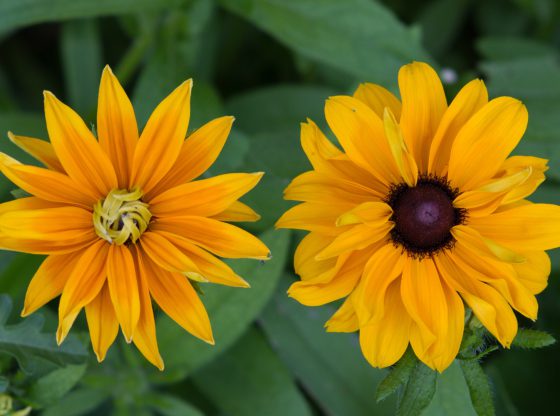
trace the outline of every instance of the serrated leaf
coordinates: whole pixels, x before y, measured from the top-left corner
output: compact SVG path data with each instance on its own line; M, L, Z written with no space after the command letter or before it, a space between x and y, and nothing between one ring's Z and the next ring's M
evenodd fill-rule
M492 396L489 380L481 366L476 360L459 360L466 381L468 386L472 403L478 415L479 416L491 416L495 415L495 411Z
M44 321L41 315L36 314L24 319L21 323L14 325L6 325L12 306L11 299L6 295L0 295L0 350L5 352L15 357L24 372L32 373L36 368L36 359L43 359L57 365L76 364L83 363L88 355L83 345L74 337L69 337L60 347L56 345L54 334L46 334L41 332Z
M329 415L378 416L394 414L394 400L390 398L380 403L375 402L374 390L385 374L384 370L372 368L362 356L356 334L330 333L325 332L324 324L335 311L335 307L329 306L311 308L300 304L286 295L287 286L293 279L286 276L271 302L262 314L260 322L272 347L278 354L307 393L324 412Z
M286 415L309 416L313 414L304 397L298 389L288 370L272 350L261 333L254 328L250 328L237 343L224 354L202 369L194 375L193 382L213 403L217 408L222 410L225 414L233 416L251 416L255 415L282 416ZM222 376L227 373L227 377Z
M517 334L512 343L512 346L528 349L536 349L546 347L555 344L556 340L553 336L546 332L532 329L519 328Z
M395 366L390 371L387 375L379 384L377 388L375 397L378 402L383 400L398 390L402 386L406 385L411 374L418 361L418 360L410 348L409 348Z
M39 407L45 407L56 403L74 387L81 379L85 373L87 365L83 364L80 365L69 365L55 370L40 378L32 385L28 394L29 399L34 403L34 408Z
M438 376L436 371L431 369L419 361L412 371L409 378L398 405L397 414L400 416L416 416L421 414L424 409L428 407L436 391L436 385Z
M251 288L235 288L216 285L203 285L205 295L201 298L207 309L210 317L216 342L216 346L211 346L189 335L173 321L162 315L157 319L158 337L161 352L167 370L163 373L154 371L152 380L164 382L173 381L167 378L168 374L176 379L186 376L217 357L237 340L254 320L270 298L278 282L286 263L290 238L290 233L285 231L275 231L271 230L259 236L272 251L272 259L266 262L261 262L254 260L236 260L229 263L231 267L251 284Z
M400 66L413 60L427 60L427 55L421 46L418 34L407 28L383 5L367 0L322 0L319 5L316 0L285 1L281 0L221 0L222 6L248 20L300 54L321 63L329 65L363 81L373 81L386 85L395 85L397 72Z

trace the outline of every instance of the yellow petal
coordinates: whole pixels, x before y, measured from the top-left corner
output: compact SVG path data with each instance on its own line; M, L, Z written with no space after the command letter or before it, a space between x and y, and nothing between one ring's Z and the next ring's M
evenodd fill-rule
M472 276L468 273L473 270L470 268L464 269L465 263L456 261L456 256L441 255L436 257L436 262L443 275L446 280L455 290L459 291L466 302L471 308L476 316L481 322L496 338L505 347L509 347L517 331L517 321L511 308L500 294L490 286L477 280L476 276Z
M526 261L522 263L517 263L512 265L518 275L517 277L522 284L533 294L537 294L541 292L546 288L551 269L551 263L549 255L543 251L537 251L533 252L524 252L523 255Z
M387 243L372 255L365 266L362 278L353 295L354 307L358 315L361 327L375 321L385 319L387 312L385 308L386 303L385 299L387 290L393 281L402 275L404 264L404 257L400 249L394 247L392 243Z
M536 251L552 249L560 246L560 207L552 204L532 204L514 208L483 217L469 219L470 226L486 237L515 251Z
M359 224L359 223L371 225L373 226L381 220L388 221L392 214L392 208L387 204L383 202L366 202L341 215L337 220L336 225L339 226L355 224Z
M168 315L183 328L195 336L210 344L214 344L211 326L206 310L187 278L180 274L166 271L162 269L147 259L144 265L147 271L146 275L148 282L149 289L154 299L164 312Z
M382 120L368 107L363 103L355 98L343 96L330 97L325 106L325 116L331 129L352 161L364 169L371 172L380 182L386 185L397 183L400 176L397 169L387 142L384 137L384 130Z
M32 313L62 293L62 291L74 268L77 261L81 254L80 250L72 253L63 255L52 255L46 258L36 272L28 286L25 298L23 311L20 316L24 317Z
M5 213L10 212L25 210L44 209L52 208L61 207L62 205L43 200L39 198L35 197L23 197L25 198L20 198L6 202L0 204L0 216Z
M527 180L518 186L509 191L503 201L503 204L509 204L523 199L532 194L545 179L544 172L548 170L547 161L548 160L535 157L525 156L512 156L507 159L502 166L502 169L505 175L511 175L517 172L530 168L531 174Z
M245 280L234 272L229 266L206 251L198 247L184 238L171 233L161 232L162 235L186 255L196 264L202 277L199 281L210 282L235 287L242 287L246 288L251 286ZM192 278L192 275L187 276Z
M364 356L372 366L382 368L395 364L403 355L409 343L411 325L412 321L404 306L401 296L400 279L396 279L388 287L384 295L380 300L382 302L381 306L386 312L384 319L382 321L376 320L364 326L361 326L359 339L362 352Z
M190 114L190 100L192 85L192 80L188 80L178 87L158 105L150 117L138 141L134 154L130 187L137 186L147 193L165 176L176 162L188 130Z
M343 298L352 292L361 277L364 266L373 251L380 247L374 246L373 248L355 252L347 256L346 260L335 267L335 274L328 279L318 279L323 281L316 284L316 279L303 281L299 281L291 285L288 291L288 295L304 305L311 306L318 306Z
M524 184L532 176L532 169L530 166L525 169L516 172L509 175L488 181L476 189L462 193L453 201L454 207L468 209L468 217L477 217L489 215L497 209L504 201L511 191Z
M108 284L105 284L98 295L89 304L85 306L86 315L92 346L97 358L98 362L102 362L105 358L107 351L114 341L118 333L118 323L109 292Z
M390 91L379 85L370 83L364 83L359 85L353 96L363 102L378 115L378 117L383 118L384 114L385 108L389 108L397 120L400 120L402 104Z
M108 252L108 244L103 241L98 241L85 250L77 262L63 290L59 305L59 328L57 332L57 341L59 345L67 334L75 318L82 308L93 300L98 295L106 280L106 273L105 268Z
M306 202L295 206L286 211L276 223L275 226L279 228L299 229L321 233L327 235L339 235L345 228L335 226L337 219L344 213L352 209L354 204L343 203L331 204L310 203Z
M474 114L488 102L488 93L483 81L478 79L470 82L463 87L459 92L443 115L432 142L430 149L429 162L428 171L443 176L447 173L451 150L454 141L458 133L463 126Z
M236 200L234 203L223 211L211 217L212 218L219 221L238 222L254 222L260 220L261 216L257 213L251 208L245 204Z
M363 249L375 243L384 239L393 227L394 223L390 222L385 218L381 218L376 222L371 222L367 224L360 224L352 227L335 238L332 243L328 246L316 256L316 260L321 260L336 256L346 252Z
M341 307L336 311L326 323L325 326L327 332L356 332L359 328L359 323L352 302L350 295L343 303Z
M400 119L400 125L409 150L414 157L421 173L427 173L430 146L443 115L447 108L446 97L440 80L437 74L428 64L420 62L414 62L400 68L398 78L400 93L402 101L402 111Z
M140 315L140 303L137 279L137 274L133 258L129 249L125 246L111 245L109 250L107 262L107 278L110 295L116 315L126 339L130 343L133 337Z
M234 118L230 116L225 116L212 120L193 132L183 143L178 157L174 165L161 181L153 188L147 196L148 200L152 196L171 188L190 181L198 177L203 173L215 162L221 151L231 130Z
M150 210L153 215L158 217L180 215L189 215L212 216L224 211L238 199L255 187L262 177L264 173L254 173L250 174L240 173L232 173L187 183L170 189L156 196L150 202Z
M408 149L399 125L398 125L397 121L389 108L385 108L383 117L384 123L385 133L387 140L401 177L410 187L415 186L418 178L418 168L412 154Z
M110 158L117 175L119 188L124 188L128 186L134 151L138 137L138 127L132 105L124 90L108 65L103 69L99 90L97 120L97 129L100 146Z
M133 340L134 343L144 356L144 357L161 371L164 369L164 363L159 351L156 335L156 331L154 318L148 283L148 278L149 268L145 264L145 254L135 246L135 258L138 272L138 288L140 300L140 315Z
M196 275L200 275L200 271L194 262L160 233L149 231L143 233L140 242L140 247L149 257L153 262L163 269L174 272L183 273L192 273Z
M91 208L98 199L89 189L82 188L73 180L64 174L46 169L33 166L23 165L14 159L0 152L0 169L5 176L16 185L22 189L42 199L49 201L81 206Z
M431 347L442 337L446 334L449 322L448 308L444 290L441 283L439 275L431 258L421 260L409 258L404 265L401 283L401 296L406 309L415 323L414 327L411 332L411 344L417 356L429 366L434 368L434 364L430 358Z
M349 180L336 178L314 171L308 171L296 177L284 191L284 198L288 200L292 200L312 202L335 203L342 201L357 204L376 199L385 197L375 190Z
M44 98L46 122L50 140L62 165L69 176L82 186L95 192L96 196L103 197L112 189L117 187L117 179L113 165L81 118L72 109L61 102L51 92L44 92Z
M482 236L478 230L470 226L458 225L451 228L451 233L458 242L473 251L479 255L488 257L511 263L521 263L525 261L525 258L521 255L486 237Z
M452 146L450 158L448 175L452 185L459 188L463 191L474 189L482 182L494 176L508 156L517 145L524 133L527 125L528 115L525 106L519 101L509 97L501 97L490 101L475 114L470 119L458 133Z
M303 238L295 250L294 259L294 266L296 273L300 276L302 280L313 280L331 270L335 267L340 258L332 258L319 261L315 259L316 255L331 243L333 239L332 237L327 237L321 234L315 232L311 232Z
M201 247L221 257L228 258L251 258L265 260L270 259L270 250L256 237L244 230L240 228L230 224L203 217L189 216L182 216L178 217L166 217L158 219L151 228L155 231L164 231L182 236Z
M536 320L538 311L538 304L534 296L529 289L524 286L518 276L512 264L508 264L485 257L478 257L466 246L461 244L457 244L453 253L453 261L463 270L467 270L472 277L488 284L498 291L511 306L519 312L530 319Z
M11 141L20 148L50 169L59 172L64 173L64 169L61 164L50 142L35 138L15 135L8 131L8 136Z

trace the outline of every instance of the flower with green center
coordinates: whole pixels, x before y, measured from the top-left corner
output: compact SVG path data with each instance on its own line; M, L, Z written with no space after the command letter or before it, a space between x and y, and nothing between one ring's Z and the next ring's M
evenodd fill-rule
M457 355L463 334L466 305L504 347L509 347L518 330L514 310L531 319L536 319L538 306L535 296L545 288L550 271L550 261L545 251L560 246L560 206L545 204L534 204L526 200L544 179L547 161L536 157L509 155L524 134L529 119L525 106L509 96L489 100L483 81L475 80L468 83L448 106L441 82L433 69L424 63L412 63L401 68L399 74L400 100L383 87L372 84L361 85L353 96L330 97L325 106L326 119L343 150L330 142L312 121L303 124L301 130L302 146L314 169L295 178L285 191L286 199L304 202L288 210L278 221L277 227L310 231L296 250L294 263L301 280L291 286L288 294L307 306L315 306L345 298L341 307L327 323L328 331L345 332L359 331L362 352L374 367L387 367L398 361L410 343L416 355L429 367L443 372Z
M240 287L250 286L218 257L269 259L269 250L259 239L227 222L259 220L259 216L249 207L237 200L259 183L262 173L234 173L196 180L217 159L231 128L233 117L222 117L205 124L186 138L190 113L191 80L184 82L157 106L140 135L130 101L113 73L106 66L101 79L97 120L98 141L76 113L48 92L44 93L46 119L50 142L8 133L11 140L43 164L45 168L22 164L5 154L0 154L0 170L15 184L32 196L0 204L0 247L7 250L48 255L32 279L27 291L22 315L27 316L60 294L57 342L63 341L81 310L85 309L92 345L99 361L103 360L120 327L127 341L134 342L143 355L158 368L164 369L157 345L152 300L183 328L212 345L214 341L208 315L190 280Z

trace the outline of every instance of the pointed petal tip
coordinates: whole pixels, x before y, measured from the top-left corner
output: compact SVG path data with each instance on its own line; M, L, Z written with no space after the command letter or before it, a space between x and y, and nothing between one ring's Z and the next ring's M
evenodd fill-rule
M102 355L97 352L94 351L96 356L96 358L98 362L99 363L103 362L105 358L105 355Z
M20 315L23 318L28 317L26 316L30 315L30 313L27 308L28 307L24 307L21 312Z

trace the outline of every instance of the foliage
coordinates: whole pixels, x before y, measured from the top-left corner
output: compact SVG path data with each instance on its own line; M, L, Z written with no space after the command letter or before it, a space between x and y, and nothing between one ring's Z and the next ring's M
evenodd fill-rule
M535 196L534 201L560 203L560 49L560 6L556 0L426 0L298 0L1 0L0 15L0 150L31 164L31 158L6 140L5 131L46 138L41 91L47 88L77 110L94 129L96 121L97 88L102 67L109 63L133 100L141 127L156 104L178 83L190 77L194 78L191 131L213 118L230 113L237 119L224 151L207 175L231 171L266 171L263 182L244 199L262 215L262 220L244 227L263 236L275 256L270 262L236 261L230 265L251 283L251 290L201 285L217 341L214 348L196 340L157 311L158 339L167 370L157 372L121 340L110 350L105 363L98 364L90 351L85 320L80 318L62 347L55 346L56 302L28 318L9 317L12 303L20 310L26 287L42 257L0 252L0 313L0 394L8 397L15 411L29 408L48 416L114 415L251 415L255 414L332 415L403 415L456 415L555 414L559 347L552 336L560 333L559 271L560 255L553 252L550 286L539 298L539 319L536 324L520 319L521 329L507 353L469 316L458 360L440 375L421 365L410 350L391 370L373 370L362 357L356 335L326 333L322 324L333 314L337 305L307 308L286 297L286 287L293 281L292 252L301 234L273 231L273 224L290 203L281 199L282 191L294 176L310 168L299 145L299 124L308 117L324 128L323 105L327 96L351 93L359 82L377 82L395 91L398 67L412 60L426 60L449 75L445 89L451 97L466 80L483 77L492 95L510 95L523 99L529 110L531 124L517 151L550 159L549 181ZM0 177L0 202L13 198L14 185ZM524 350L545 347L536 353Z

